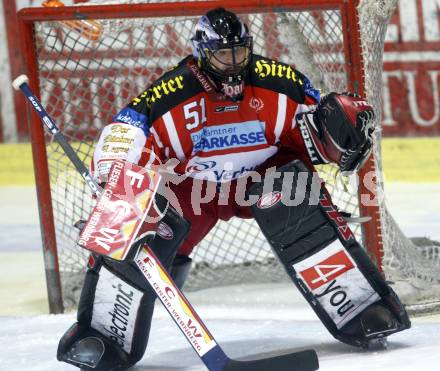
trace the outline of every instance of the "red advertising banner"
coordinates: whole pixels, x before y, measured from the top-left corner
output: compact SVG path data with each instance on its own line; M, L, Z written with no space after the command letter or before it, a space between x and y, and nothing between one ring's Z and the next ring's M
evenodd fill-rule
M385 44L383 76L383 101L382 124L384 136L433 136L440 135L440 99L439 95L440 55L440 0L399 0L397 8L388 26ZM129 99L140 91L138 75L144 76L143 81L151 82L165 71L160 66L127 72L120 82L117 77L114 82L97 83L98 91L94 91L93 86L89 86L89 82L106 76L112 70L89 70L93 78L83 82L71 78L65 92L57 83L63 81L62 71L57 77L49 93L49 101L56 100L60 105L59 95L64 94L67 101L78 101L77 108L71 108L76 112L67 112L62 106L50 113L56 116L71 115L75 127L88 123L88 127L82 131L94 136L102 124L110 121L116 110L126 104ZM166 50L177 50L181 58L192 52L189 48L175 48L180 44L178 35L171 25L167 25L165 43L158 44L153 31L149 40L143 50L138 50L138 55L145 55L152 60L159 55L166 55ZM267 39L265 45L273 45L267 49L276 58L286 52L277 41L280 35L272 25L265 35ZM264 15L264 24L271 24L275 21L269 15ZM99 117L93 116L94 112L93 104L103 108L99 112ZM92 97L98 97L99 102L93 102ZM53 70L50 76L55 77ZM82 89L77 89L80 83ZM50 53L46 56L51 59ZM90 108L85 107L88 103Z
M383 82L383 135L388 136L433 136L440 135L440 107L439 98L440 52L440 0L399 0L398 8L389 25L385 44Z
M51 115L59 122L64 132L77 140L96 136L103 125L110 122L113 115L133 97L164 72L163 59L182 58L192 52L188 46L182 48L183 42L192 35L182 35L170 23L156 28L147 25L147 33L142 43L135 43L135 31L126 29L123 33L126 42L116 47L112 44L103 43L93 55L89 52L80 51L81 43L74 45L72 52L62 54L61 61L68 57L82 60L77 70L69 71L58 68L60 55L41 42L39 50L39 58L45 60L47 65L40 70L42 80L50 80L42 94L42 99ZM399 0L397 8L389 23L385 44L383 76L383 101L382 124L384 136L440 136L440 99L439 95L440 55L440 0ZM266 26L261 43L265 45L267 53L276 58L287 51L283 48L273 15L263 14L262 24ZM20 135L25 135L28 129L19 119L16 127ZM140 66L130 67L135 59L146 60ZM17 116L20 119L25 111L16 106ZM65 0L66 5L86 0ZM53 46L63 40L64 35L59 35ZM320 18L316 22L326 22ZM115 66L109 61L117 61ZM70 127L63 127L68 122Z

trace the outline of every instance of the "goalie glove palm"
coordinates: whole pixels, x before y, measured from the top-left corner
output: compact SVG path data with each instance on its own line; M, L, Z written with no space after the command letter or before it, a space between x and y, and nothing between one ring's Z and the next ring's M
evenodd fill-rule
M309 151L312 144L318 155L311 159L316 164L330 162L334 162L338 164L342 172L351 172L360 169L370 155L372 148L372 134L374 130L373 124L375 116L372 106L359 96L347 93L340 94L336 93L330 93L321 100L314 112L298 115L297 120ZM305 139L308 134L308 141Z

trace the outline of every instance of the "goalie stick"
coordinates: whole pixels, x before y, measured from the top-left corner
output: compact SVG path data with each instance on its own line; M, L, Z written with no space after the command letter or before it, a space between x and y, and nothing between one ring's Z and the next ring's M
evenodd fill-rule
M136 264L151 286L155 291L159 299L207 368L211 371L313 371L319 368L317 353L313 350L308 350L256 360L240 361L229 358L215 340L192 306L173 281L158 259L146 244L135 259ZM12 83L15 90L19 90L24 94L40 117L46 127L65 152L67 156L96 196L101 196L102 188L97 184L84 164L39 101L32 92L28 84L28 79L26 75L20 75ZM162 294L172 289L173 295L166 297ZM172 297L176 300L168 300ZM181 320L187 318L187 322Z

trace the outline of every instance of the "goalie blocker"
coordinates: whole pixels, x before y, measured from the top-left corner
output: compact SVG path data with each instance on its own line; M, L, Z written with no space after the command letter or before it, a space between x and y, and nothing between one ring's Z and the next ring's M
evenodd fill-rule
M263 233L291 279L304 296L325 326L335 338L347 344L368 348L393 333L401 331L410 327L410 321L403 305L359 244L345 221L332 203L330 196L318 176L314 175L301 161L296 160L277 169L277 173L270 191L266 191L264 181L252 185L247 195L250 201L259 199L252 207L253 214ZM283 221L278 223L273 220Z

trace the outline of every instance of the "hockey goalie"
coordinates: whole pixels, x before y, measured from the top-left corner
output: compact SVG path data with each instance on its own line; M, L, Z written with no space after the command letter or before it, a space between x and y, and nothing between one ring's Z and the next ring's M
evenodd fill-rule
M361 167L371 152L374 111L363 98L353 94L330 93L322 97L305 76L289 65L253 53L252 40L247 27L235 14L220 7L208 12L197 24L192 39L194 52L156 81L118 113L102 131L95 150L92 167L101 183L107 182L110 168L117 159L160 171L165 179L157 204L162 204L163 216L149 244L179 286L183 285L191 266L190 253L219 220L228 220L233 217L254 218L289 276L334 338L351 345L368 348L371 344L410 327L410 321L401 302L357 241L317 175L314 165L336 162L342 172L355 172ZM140 360L146 351L156 294L131 261L118 262L109 258L95 256L89 262L78 310L77 321L61 339L58 350L58 359L86 370L125 370ZM77 341L91 337L100 339L105 346L92 364L87 349L76 347ZM121 297L119 309L110 302L107 309L97 303L113 294Z

